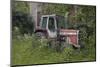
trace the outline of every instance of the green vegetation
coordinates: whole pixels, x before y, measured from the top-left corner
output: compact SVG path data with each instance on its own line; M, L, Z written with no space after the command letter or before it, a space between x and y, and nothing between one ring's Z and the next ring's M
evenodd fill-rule
M12 22L13 20L12 24L13 36L16 36L14 30L15 32L17 27L19 29L19 33L22 35L26 33L27 34L32 34L33 32L34 26L32 18L30 15L29 10L29 6L27 2L21 2L13 1L12 6Z
M94 46L92 46L88 43L90 46L91 47L87 47L83 49L78 50L80 49L78 49L76 50L70 47L69 48L65 48L63 52L57 52L54 50L50 48L49 48L45 45L47 45L46 42L44 46L44 43L39 40L36 39L36 37L30 36L27 37L29 38L23 37L25 38L21 37L21 39L13 39L12 48L12 65L19 65L34 64L38 64L51 63L55 63L66 62L70 62L85 61L95 61L95 48L91 48Z

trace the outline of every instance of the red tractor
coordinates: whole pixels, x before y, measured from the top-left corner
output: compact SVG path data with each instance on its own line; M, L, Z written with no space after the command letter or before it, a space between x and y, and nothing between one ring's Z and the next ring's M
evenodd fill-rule
M53 40L56 44L54 45L58 46L62 46L62 43L66 42L67 43L63 46L67 46L69 44L76 48L80 48L80 45L78 43L78 38L79 30L67 29L67 23L65 21L65 17L56 15L54 14L50 15L42 15L41 18L40 22L36 25L35 31L36 35L40 37L40 38L44 38L48 39L49 44L49 46L51 42L52 43ZM53 45L55 44L51 44L51 47Z

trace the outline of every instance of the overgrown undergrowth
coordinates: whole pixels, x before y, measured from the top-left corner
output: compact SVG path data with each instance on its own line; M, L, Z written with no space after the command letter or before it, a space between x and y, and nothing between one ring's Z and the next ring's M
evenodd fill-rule
M95 47L86 46L86 47L79 50L79 49L76 50L70 47L66 48L61 52L57 52L54 50L47 47L46 48L46 44L45 42L41 42L34 37L24 38L24 37L20 39L13 38L12 43L12 58L11 56L12 61L12 65L19 65L34 64L40 64L49 63L53 63L68 62L73 62L78 61L76 62L81 61L95 61ZM90 44L92 43L87 43Z

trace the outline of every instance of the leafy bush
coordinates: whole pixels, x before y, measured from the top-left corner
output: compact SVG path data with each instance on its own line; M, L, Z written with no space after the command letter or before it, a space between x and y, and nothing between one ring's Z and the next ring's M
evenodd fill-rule
M12 9L12 27L13 33L15 29L14 29L16 26L19 30L20 34L24 34L24 33L28 34L32 34L34 29L33 19L32 18L29 14L29 6L27 2L14 2L13 0L12 6L13 4Z

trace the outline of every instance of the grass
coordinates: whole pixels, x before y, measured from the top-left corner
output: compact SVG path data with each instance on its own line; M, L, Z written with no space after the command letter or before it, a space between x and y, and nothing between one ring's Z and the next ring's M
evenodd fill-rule
M93 46L91 50L91 48L86 48L79 50L75 50L71 48L65 48L63 52L57 52L52 49L48 48L44 46L40 46L45 44L44 42L42 43L38 40L36 40L33 36L33 38L31 37L26 39L25 38L19 39L13 39L12 42L12 55L11 60L12 58L11 62L12 60L12 65L21 65L34 64L38 64L53 63L68 62L84 61L95 61L95 49Z

